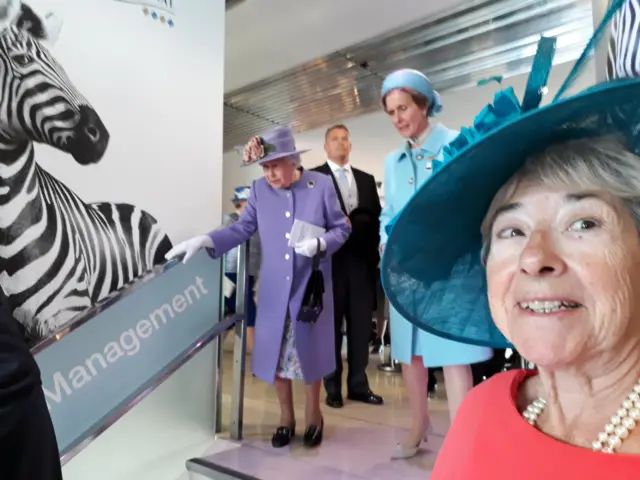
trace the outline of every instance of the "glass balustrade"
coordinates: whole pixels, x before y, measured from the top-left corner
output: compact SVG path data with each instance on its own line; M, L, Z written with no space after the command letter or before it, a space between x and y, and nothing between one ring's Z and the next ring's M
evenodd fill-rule
M199 252L186 264L174 260L158 267L79 315L67 327L34 346L32 350L41 371L43 388L58 440L62 463L66 463L136 405L208 344L214 341L216 362L214 370L216 390L214 406L215 433L222 431L222 334L235 324L232 391L226 392L231 396L230 437L236 440L242 439L242 416L244 388L246 329L244 319L245 304L252 293L247 288L246 260L248 255L248 244L239 246L237 260L236 313L225 318L223 290L224 260L214 260L204 251Z

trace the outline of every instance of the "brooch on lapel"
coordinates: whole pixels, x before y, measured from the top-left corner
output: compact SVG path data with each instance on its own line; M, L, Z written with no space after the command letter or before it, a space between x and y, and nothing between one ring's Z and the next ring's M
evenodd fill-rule
M307 188L309 188L310 189L315 187L315 182L313 181L308 181L307 184Z
M438 158L439 154L435 154L437 155L431 155L427 157L426 171L432 171L432 162Z

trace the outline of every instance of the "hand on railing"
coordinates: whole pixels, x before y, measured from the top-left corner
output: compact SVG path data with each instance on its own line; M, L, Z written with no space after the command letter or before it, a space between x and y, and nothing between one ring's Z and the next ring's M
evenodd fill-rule
M165 256L166 260L171 260L183 254L182 263L186 263L196 252L203 248L214 248L213 242L208 235L201 235L182 242L172 248Z

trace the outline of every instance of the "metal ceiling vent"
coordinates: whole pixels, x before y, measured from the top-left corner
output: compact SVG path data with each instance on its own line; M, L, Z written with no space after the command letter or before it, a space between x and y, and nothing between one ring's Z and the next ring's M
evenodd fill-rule
M418 69L428 75L440 92L473 86L481 79L496 75L507 77L528 72L541 34L558 37L555 64L576 60L593 32L591 0L487 0L437 19L432 19L341 50L226 94L224 102L224 151L243 144L249 137L276 125L290 125L298 132L311 130L379 110L379 91L382 80L387 73L402 67Z

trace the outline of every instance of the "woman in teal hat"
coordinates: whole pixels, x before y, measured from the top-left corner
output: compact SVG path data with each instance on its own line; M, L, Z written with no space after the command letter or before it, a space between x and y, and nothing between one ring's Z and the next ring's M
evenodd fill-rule
M607 23L626 1L613 0L604 20L550 105L540 107L555 52L555 39L541 38L522 103L511 88L503 90L445 150L445 163L413 197L392 223L382 265L382 280L390 302L412 323L444 338L498 348L514 346L526 358L537 365L537 370L513 370L495 375L472 390L461 405L439 453L431 480L637 479L640 472L640 78L609 81L572 96L566 96L589 57L589 52L605 34ZM636 26L629 42L616 52L617 61L637 57ZM633 22L635 11L624 20Z
M442 110L441 97L432 87L427 77L417 70L403 69L392 73L384 79L381 94L383 107L399 133L405 140L400 148L388 155L385 161L385 176L384 180L385 204L381 217L381 250L384 250L387 239L386 226L394 215L401 211L417 189L424 183L441 164L444 147L457 136L458 132L449 129L440 123L432 123L431 119ZM413 417L411 432L403 442L397 445L393 458L407 458L415 455L422 440L426 440L426 435L429 424L427 397L428 374L427 367L443 367L451 419L455 414L458 406L473 384L470 364L485 361L492 356L492 349L447 340L425 332L411 324L396 309L390 308L391 355L402 364L403 376L408 393Z

